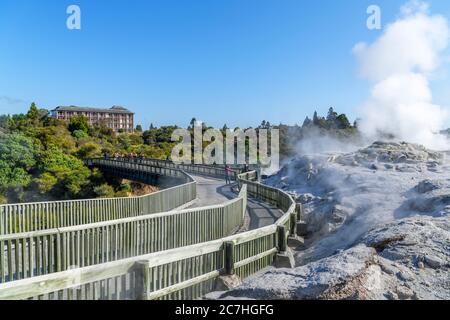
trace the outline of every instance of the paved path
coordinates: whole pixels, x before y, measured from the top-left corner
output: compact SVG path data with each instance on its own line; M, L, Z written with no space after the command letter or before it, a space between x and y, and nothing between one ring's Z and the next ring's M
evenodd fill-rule
M220 204L226 201L237 196L229 190L230 194L219 193L218 190L225 187L225 181L222 179L191 174L190 174L197 182L197 199L191 208L200 207Z
M192 208L219 204L236 197L237 195L237 188L236 184L229 185L225 185L225 180L214 178L196 175L191 174L197 182L197 190L198 198L191 207ZM247 206L247 216L246 227L251 230L263 227L272 224L283 215L282 211L274 206L258 200L248 197Z

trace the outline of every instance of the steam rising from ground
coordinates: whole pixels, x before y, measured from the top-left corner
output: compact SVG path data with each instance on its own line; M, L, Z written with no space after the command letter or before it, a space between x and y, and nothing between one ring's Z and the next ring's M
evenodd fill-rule
M304 204L305 213L304 217L308 224L308 248L298 253L298 262L302 264L332 255L338 250L342 250L357 243L358 239L370 229L407 217L422 216L442 217L450 215L450 164L442 153L431 151L419 145L406 143L395 143L377 142L366 148L345 154L302 156L295 158L276 175L269 177L265 182L270 185L292 192L299 202Z
M292 193L298 202L302 202L304 210L302 216L307 225L305 245L295 252L296 269L269 269L245 280L243 286L218 296L221 298L290 299L450 299L450 253L448 249L450 238L450 165L443 153L429 150L417 144L390 142L377 142L368 147L345 154L315 156L302 155L295 158L275 175L267 178L265 183Z
M295 141L295 149L297 154L302 155L306 154L309 155L313 155L326 153L347 152L353 152L369 143L363 141L359 135L353 137L339 138L325 131L321 131L319 128L313 127L309 127L307 131L305 131L304 136L299 141Z
M400 140L422 144L432 149L448 149L449 145L445 137L437 134L443 127L447 114L445 108L432 103L432 95L429 84L433 72L437 70L442 59L443 52L447 47L450 33L446 18L439 15L429 15L427 3L416 1L411 1L402 7L400 15L396 21L386 26L382 35L371 44L360 43L355 46L353 51L359 62L359 72L362 77L370 81L372 85L371 95L360 110L361 120L360 129L365 136L373 141L387 134L394 136L396 140Z

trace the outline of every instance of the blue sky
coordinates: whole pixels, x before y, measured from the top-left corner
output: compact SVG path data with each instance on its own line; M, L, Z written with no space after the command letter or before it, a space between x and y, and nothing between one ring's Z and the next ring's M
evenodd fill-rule
M136 121L147 127L152 122L156 125L176 124L185 126L193 116L215 126L229 125L243 127L257 125L264 119L274 123L300 123L316 109L324 115L331 105L354 118L354 109L368 97L368 84L356 76L356 63L351 51L354 45L361 41L371 42L381 33L366 29L366 9L371 3L381 6L383 25L393 20L404 1L390 0L325 0L313 1L291 0L126 0L0 0L0 113L12 113L25 112L32 100L42 107L51 109L59 105L71 105L105 107L123 105L136 112ZM450 105L449 80L446 71L432 85L435 101L444 105ZM73 3L79 5L82 12L82 30L72 32L66 28L66 8ZM450 18L450 2L446 0L430 1L432 11Z

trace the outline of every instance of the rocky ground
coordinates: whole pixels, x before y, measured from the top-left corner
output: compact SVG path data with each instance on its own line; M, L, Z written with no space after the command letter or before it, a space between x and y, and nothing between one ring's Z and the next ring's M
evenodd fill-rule
M226 293L216 294L216 298L295 299L450 299L450 164L444 153L434 152L414 144L377 142L369 147L351 153L303 156L294 159L275 175L268 178L266 183L290 191L305 208L305 219L308 224L308 235L305 249L295 252L297 267L293 269L269 269L244 281L241 287Z

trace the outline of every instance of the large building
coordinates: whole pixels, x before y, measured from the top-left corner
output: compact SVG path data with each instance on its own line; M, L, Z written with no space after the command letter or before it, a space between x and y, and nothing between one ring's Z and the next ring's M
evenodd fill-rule
M114 106L109 109L89 108L70 106L66 107L64 106L60 106L51 111L52 117L62 120L69 120L73 117L82 115L86 117L90 125L93 126L97 124L103 124L109 128L113 129L116 132L120 131L127 132L133 132L134 128L134 113L120 106Z

